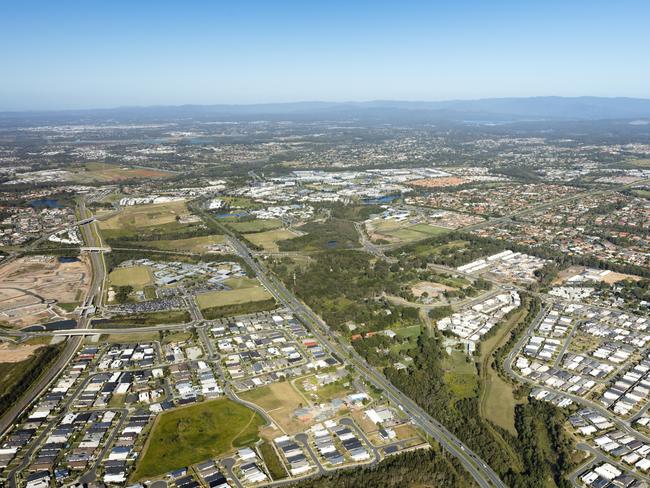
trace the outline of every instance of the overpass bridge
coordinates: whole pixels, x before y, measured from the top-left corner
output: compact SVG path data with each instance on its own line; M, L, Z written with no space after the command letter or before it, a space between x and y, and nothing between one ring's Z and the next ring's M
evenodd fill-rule
M111 248L106 246L83 246L79 248L81 252L111 252Z

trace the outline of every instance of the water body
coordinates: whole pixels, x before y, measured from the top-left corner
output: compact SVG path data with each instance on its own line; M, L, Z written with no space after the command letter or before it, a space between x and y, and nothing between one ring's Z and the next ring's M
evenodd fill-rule
M62 206L58 200L45 198L33 200L28 204L32 207L37 208L61 208Z
M61 256L63 257L59 257L59 262L62 263L71 263L78 262L79 260L78 258L74 257L65 257Z
M338 244L337 240L330 240L326 242L326 247L332 249L336 248Z
M400 195L396 194L392 195L387 195L382 197L370 199L366 199L362 200L362 203L366 205L373 205L390 203L398 198L399 198Z
M75 328L77 323L75 320L62 320L44 324L31 326L21 329L22 332L36 332L45 330L49 331L60 330L67 330Z
M235 217L239 218L248 216L249 214L246 212L242 212L238 213L229 213L219 214L215 217L221 219Z

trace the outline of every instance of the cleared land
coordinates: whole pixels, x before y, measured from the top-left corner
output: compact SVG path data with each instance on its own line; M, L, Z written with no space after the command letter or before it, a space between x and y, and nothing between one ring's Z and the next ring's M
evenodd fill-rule
M611 271L602 278L602 283L611 284L626 280L638 281L642 279L640 276ZM553 282L553 284L562 284L572 277L578 275L587 269L582 266L570 266L564 270L560 271L557 277ZM587 286L590 282L586 282Z
M0 343L0 358L3 363L15 363L23 361L27 359L37 350L43 346L43 344L12 344L2 342L4 343Z
M635 167L646 168L650 168L650 159L638 159L634 160L631 160L627 161L628 164Z
M293 231L285 229L278 229L264 232L246 234L245 238L252 243L270 252L278 252L279 248L277 243L280 241L292 239L301 235Z
M201 309L205 309L230 305L242 304L248 302L253 302L267 300L272 297L265 288L256 285L232 290L220 291L213 291L197 295L196 298L197 303Z
M121 328L144 327L161 324L175 324L186 323L190 321L191 317L188 311L184 310L174 310L170 311L152 312L125 316L118 316L112 319L108 319L103 321L94 321L93 323L96 328L102 329Z
M434 282L426 281L422 281L414 284L411 288L412 293L415 297L419 297L426 293L431 297L435 297L442 293L446 291L451 291L455 290L455 288L442 284Z
M113 270L108 277L110 284L116 286L131 286L135 289L141 289L153 283L153 281L150 269L146 266L134 266L132 267L118 268Z
M210 235L208 236L204 236L182 239L146 241L142 243L143 246L163 250L202 253L209 251L210 246L221 244L224 242L224 235Z
M65 304L76 303L84 297L91 280L90 267L85 257L71 262L61 262L57 257L47 256L31 256L18 259L0 268L0 321L12 327L22 327L69 318L68 307L63 308L56 306L57 301Z
M307 404L306 400L295 390L289 382L281 382L240 393L238 396L244 400L251 402L263 408L280 428L289 434L295 434L304 430L305 425L293 417L293 412L298 408Z
M221 456L239 447L255 443L258 439L258 429L265 423L263 418L251 409L224 398L183 407L161 413L156 420L132 479L137 480L159 476L173 470L192 465L204 460Z
M458 351L454 351L446 358L444 366L445 368L444 379L447 384L456 397L460 399L469 398L476 395L478 384L478 376L473 361L469 360L463 352Z
M160 332L143 332L141 333L108 334L110 335L102 334L100 340L101 342L116 343L139 343L155 341L160 340Z
M119 213L99 222L100 229L105 230L136 230L142 228L176 223L177 217L186 216L190 214L185 201L175 201L166 203L143 205L136 205L123 208Z
M507 321L498 326L495 334L481 343L481 374L483 382L483 392L480 402L480 411L483 416L497 425L516 435L515 420L515 408L518 402L514 396L512 385L504 380L492 366L492 354L499 347L507 342L513 328L527 315L527 306L522 305Z
M469 181L465 179L457 177L442 177L440 178L430 178L417 180L410 182L410 185L418 187L431 188L441 187L456 186L463 184Z
M307 391L304 389L302 384L305 379L300 379L294 383L306 398L307 397L312 399L316 402L328 402L335 398L341 398L353 392L350 389L344 386L343 381L338 381L321 387L317 387L316 390L311 390ZM309 376L306 380L316 387L317 381L314 376Z
M401 222L394 220L379 220L369 222L366 227L369 236L372 240L376 240L380 239L399 243L410 242L424 239L432 236L449 232L449 229L435 226L425 223L410 224L408 221Z
M234 230L241 233L254 233L272 230L282 227L282 222L278 219L257 219L255 220L229 223L228 226Z
M173 173L161 170L146 168L133 168L101 163L89 163L72 171L72 180L81 183L99 182L104 183L138 179L161 179L171 177Z

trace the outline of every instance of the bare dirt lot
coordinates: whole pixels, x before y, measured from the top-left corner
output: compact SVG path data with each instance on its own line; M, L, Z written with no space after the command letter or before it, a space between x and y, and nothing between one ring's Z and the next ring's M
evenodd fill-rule
M413 285L411 289L414 296L419 297L426 292L428 296L435 297L444 292L445 291L451 291L456 290L449 286L438 283L426 281L422 281Z
M431 178L416 180L409 183L412 185L418 187L432 188L439 187L455 186L460 185L469 181L458 177L443 177L441 178Z
M72 262L60 262L58 258L50 256L29 256L14 261L0 268L0 321L17 328L52 321L70 318L70 314L56 304L73 304L83 300L91 281L89 262L85 258Z
M22 361L30 357L34 351L44 346L42 345L32 345L28 344L20 345L16 345L2 342L4 343L0 343L0 362L5 363L13 363Z

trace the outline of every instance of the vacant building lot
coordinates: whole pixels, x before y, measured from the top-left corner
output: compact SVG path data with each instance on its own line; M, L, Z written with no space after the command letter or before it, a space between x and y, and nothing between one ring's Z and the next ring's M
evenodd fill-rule
M229 223L228 226L234 230L241 233L254 233L272 230L282 227L282 222L277 219L256 219L254 220Z
M105 219L99 221L101 231L135 231L152 227L171 224L177 224L180 228L182 225L177 223L177 218L187 216L190 214L185 201L174 201L159 204L139 205L130 206L123 208L120 212Z
M74 181L81 183L89 183L96 182L107 183L127 180L140 179L157 179L168 178L174 174L166 171L148 168L133 168L123 167L116 165L100 163L89 163L81 167L77 168L71 173Z
M224 243L224 235L210 235L208 236L202 236L183 239L145 241L141 244L151 248L169 251L189 252L201 254L209 251L211 246L219 245Z
M86 294L91 280L89 264L85 258L69 262L62 262L55 256L30 256L18 259L0 268L0 321L15 327L22 327L69 318L65 309L56 306L56 302L65 304L66 309L74 309L68 305L80 302Z
M401 222L394 220L380 220L367 223L367 232L372 240L383 240L395 243L406 243L421 240L450 231L444 228L435 226L425 223L410 224L407 222Z
M411 181L410 185L417 187L429 188L433 188L453 186L457 186L468 182L469 180L457 177L453 177L430 178Z
M253 244L262 248L266 251L275 252L279 252L278 243L280 241L288 240L297 237L302 234L286 229L278 229L264 232L261 232L246 234L245 238Z
M205 309L230 305L236 305L251 302L263 301L272 298L266 289L261 286L254 280L247 280L243 286L236 289L221 291L213 291L197 295L196 298L198 304L201 309Z
M146 266L133 266L131 267L127 267L114 269L109 275L109 281L112 286L131 286L137 290L153 284L153 281L150 269Z
M290 382L279 382L244 392L239 394L240 398L255 404L264 409L267 413L282 430L289 434L295 434L305 430L305 424L294 418L293 413L296 409L309 403L304 397L300 395Z
M133 480L156 477L176 469L190 466L206 459L219 457L240 447L253 444L258 440L258 429L265 424L264 419L254 411L229 399L223 398L166 411L157 417L136 469L132 476Z
M43 344L12 344L2 342L4 343L0 343L0 357L3 363L15 363L23 361L29 358L35 351L43 346Z

